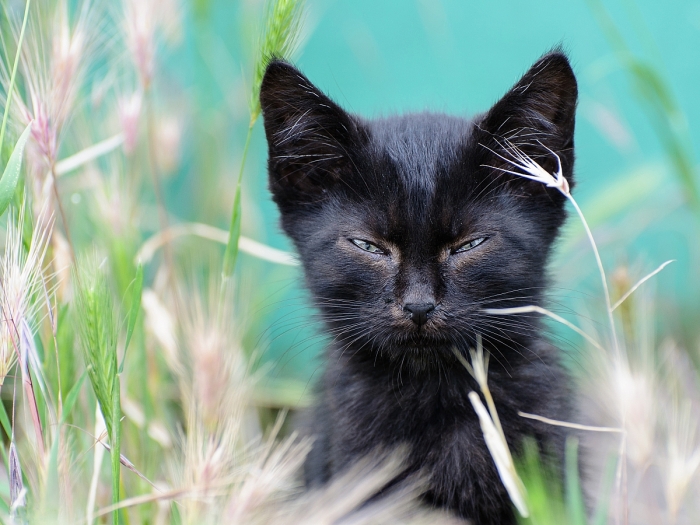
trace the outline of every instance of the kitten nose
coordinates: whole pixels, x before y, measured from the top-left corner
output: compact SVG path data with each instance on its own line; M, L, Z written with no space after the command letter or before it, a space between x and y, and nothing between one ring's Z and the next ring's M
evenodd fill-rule
M432 303L410 303L404 305L403 309L411 314L411 319L417 326L421 326L427 322L428 314L435 309L435 305Z

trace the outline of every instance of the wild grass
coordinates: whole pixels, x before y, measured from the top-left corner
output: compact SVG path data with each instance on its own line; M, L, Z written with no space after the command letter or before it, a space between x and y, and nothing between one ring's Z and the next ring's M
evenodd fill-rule
M246 158L249 147L254 125L261 113L259 94L264 72L269 61L274 58L291 58L296 46L301 28L303 8L303 0L279 0L267 3L267 10L261 40L258 46L259 52L255 63L254 74L249 105L250 119L237 182L228 241L224 257L223 268L223 277L230 277L234 270L238 252L241 223L241 185Z
M533 494L522 499L518 491L508 490L524 521L531 519L537 523L605 523L608 509L616 523L647 523L658 519L673 523L685 523L694 513L688 506L681 511L687 492L697 488L692 483L700 466L700 448L691 414L698 406L698 400L694 395L700 382L696 371L685 376L686 384L680 388L670 377L681 372L672 364L666 374L660 372L652 337L638 335L652 325L652 317L631 309L625 310L625 302L630 301L643 284L663 270L672 261L668 261L633 284L626 283L618 290L619 298L613 303L605 270L594 236L581 209L569 190L568 182L563 178L559 158L555 152L549 151L557 162L557 171L551 174L516 146L506 141L498 154L511 168L495 168L508 174L529 179L556 189L568 199L582 223L594 254L599 273L608 326L606 339L590 334L557 315L537 305L516 308L487 310L491 314L512 315L535 312L547 315L578 333L591 345L586 354L589 360L581 393L588 398L580 404L589 410L589 417L601 426L589 426L574 422L553 421L530 414L519 415L582 431L587 443L597 442L591 435L617 435L616 449L598 443L589 451L600 464L600 458L614 457L616 462L614 489L611 498L606 491L597 501L598 511L589 518L583 501L576 458L577 440L569 437L567 449L565 498L546 504L541 493L561 494L561 488L546 480L547 465L541 465L534 450L526 451L523 469ZM658 514L650 518L644 506L641 493L664 493L666 502L645 503ZM485 365L470 366L483 391L488 388L483 371ZM498 467L506 487L514 486L518 474L503 475L504 467ZM659 397L663 398L670 416L659 409ZM490 446L496 465L504 462ZM618 324L622 324L623 341L618 338ZM664 473L655 479L652 468L658 469ZM477 363L484 361L476 352L472 357ZM592 398L597 404L597 410L590 411ZM529 501L532 496L536 499L526 506L520 500ZM485 440L489 442L489 432L484 428ZM528 506L535 509L532 515L526 510ZM617 319L614 312L618 309L622 311ZM666 451L658 450L665 443ZM599 463L599 475L604 471Z
M290 57L298 43L305 7L299 0L271 0L260 13L258 40L243 69L238 110L223 127L213 113L197 106L196 95L174 88L164 65L186 13L185 4L148 1L35 0L3 3L1 91L4 113L0 142L0 228L2 243L0 270L0 454L7 475L0 475L0 523L304 523L331 524L450 523L452 519L419 506L425 480L418 476L393 489L385 499L367 501L401 470L403 450L387 451L365 459L321 491L302 493L300 469L311 443L294 434L289 415L306 395L306 384L281 389L261 357L267 341L249 328L260 322L255 297L263 287L261 264L276 286L284 268L297 264L292 255L254 239L260 211L246 192L245 163L260 112L258 94L265 63L271 56ZM577 372L581 402L580 419L564 422L540 419L540 423L570 425L580 436L568 443L565 483L559 487L531 446L522 457L510 457L496 409L488 397L487 358L477 347L467 365L477 377L486 406L475 393L474 408L480 413L486 440L525 524L691 523L698 514L700 454L700 383L692 352L655 335L653 275L607 266L599 225L593 221L581 232L601 250L596 264L604 295L586 304L592 315L574 317L533 304L530 309L576 330L584 349ZM562 179L508 148L515 175L530 176L565 193L582 220L593 215L572 199ZM175 154L190 140L205 160L194 161ZM228 138L243 142L231 153ZM580 483L579 458L586 483Z

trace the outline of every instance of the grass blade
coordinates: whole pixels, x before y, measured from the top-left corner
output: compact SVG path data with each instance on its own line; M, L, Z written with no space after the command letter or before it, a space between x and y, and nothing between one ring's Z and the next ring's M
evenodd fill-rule
M252 121L248 131L242 158L235 194L228 240L224 256L223 273L224 278L228 278L232 275L235 268L238 252L238 245L240 236L241 224L241 207L240 205L242 176L252 134L254 121Z
M112 479L112 499L113 505L118 505L120 498L120 459L121 437L121 428L120 421L121 417L120 400L120 385L119 378L117 375L112 393L112 420L111 424L112 430L110 455L111 453ZM119 525L119 510L115 509L113 513L113 525Z
M578 439L573 437L569 437L566 442L566 505L569 516L569 523L572 525L586 525L586 512L581 490L579 478L578 463Z
M607 463L602 485L603 488L595 514L593 518L592 525L605 525L608 523L608 519L610 499L609 495L611 494L614 485L617 460L611 457Z
M5 105L0 133L0 152L2 152L2 148L4 141L5 132L15 84L17 69L18 65L28 18L31 0L27 0L25 6L25 10L14 62L9 86L7 92L7 100Z
M69 392L63 404L63 412L61 416L61 423L65 423L76 402L81 389L83 383L86 377L87 371L84 371L78 380Z
M12 429L9 418L3 403L0 401L0 423L6 433L8 438L11 439L12 437Z
M675 261L676 260L668 260L658 267L658 268L641 279L624 294L612 307L613 312L616 309L628 298L643 284L648 280L663 270L666 266Z
M669 84L654 65L644 60L635 57L631 48L603 2L599 0L588 0L588 3L604 34L617 54L622 65L629 77L635 94L648 114L652 128L675 170L687 202L696 213L700 213L700 189L692 145L686 129L678 125L681 110Z
M43 502L43 513L45 517L56 515L59 507L58 496L59 491L55 488L59 486L58 463L58 453L60 445L60 427L57 426L50 452L44 487Z
M32 122L30 122L20 136L15 146L3 173L2 179L0 179L0 216L5 212L13 197L18 184L23 155L24 150L28 139L31 132Z
M131 340L138 316L140 312L144 273L142 263L137 266L136 276L132 284L129 305L129 311L127 319L127 325L126 338L124 346L124 350L121 363L118 370L119 374L123 371L127 349Z
M167 230L156 233L143 243L133 260L141 264L148 264L153 258L156 251L167 243L173 242L176 238L186 236L193 236L227 245L229 237L229 231L214 227L210 225L201 223L183 223L171 226ZM298 266L299 262L292 253L275 248L241 235L239 238L238 249L242 252L265 261L288 266Z

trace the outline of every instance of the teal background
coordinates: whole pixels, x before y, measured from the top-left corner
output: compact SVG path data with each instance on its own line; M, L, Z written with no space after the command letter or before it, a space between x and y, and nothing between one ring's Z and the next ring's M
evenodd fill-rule
M698 215L683 203L688 199L661 139L659 122L634 83L622 57L605 28L606 15L633 55L656 71L673 96L678 112L666 115L674 126L676 137L696 166L699 102L700 1L673 2L614 0L600 4L582 1L346 0L308 0L304 37L294 61L311 80L345 108L367 117L425 109L469 116L488 109L542 53L560 44L569 54L579 80L580 100L577 127L576 198L591 222L610 274L617 265L630 265L630 273L637 279L667 259L677 259L650 286L656 289L659 334L673 333L685 346L697 346L698 291ZM162 76L194 96L198 125L189 131L181 172L169 184L170 206L185 218L227 226L226 210L214 210L203 218L192 196L207 199L207 192L233 191L229 188L206 188L207 174L225 170L232 187L247 129L247 100L263 3L251 0L236 2L210 0L189 5L182 44L166 53ZM320 345L297 270L274 266L243 255L239 268L241 296L247 318L246 339L267 364L270 377L292 377L307 381L322 364L315 358ZM602 301L592 254L574 217L551 267L557 279L554 308L575 320L578 313L591 314ZM266 147L261 122L257 123L244 176L244 234L283 249L292 249L277 227L278 214L266 191ZM560 332L574 354L579 342L570 333ZM220 147L228 151L223 162L207 152Z

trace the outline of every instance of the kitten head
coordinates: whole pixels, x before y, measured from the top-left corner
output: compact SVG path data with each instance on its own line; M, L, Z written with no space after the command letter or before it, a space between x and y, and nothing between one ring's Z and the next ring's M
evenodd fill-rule
M480 333L487 345L515 355L534 331L533 319L488 316L483 310L539 303L546 283L546 265L553 241L565 217L565 199L556 189L504 172L498 168L513 169L506 161L514 144L552 173L558 168L558 155L566 181L573 187L573 144L577 83L566 56L557 52L544 56L488 112L471 120L441 114L423 113L369 120L345 112L292 66L279 60L270 62L262 83L260 97L269 149L270 190L281 212L282 225L297 247L314 300L341 347L352 344L358 354L404 359L408 354L419 362L433 362L436 355L450 355L454 346L466 351Z

